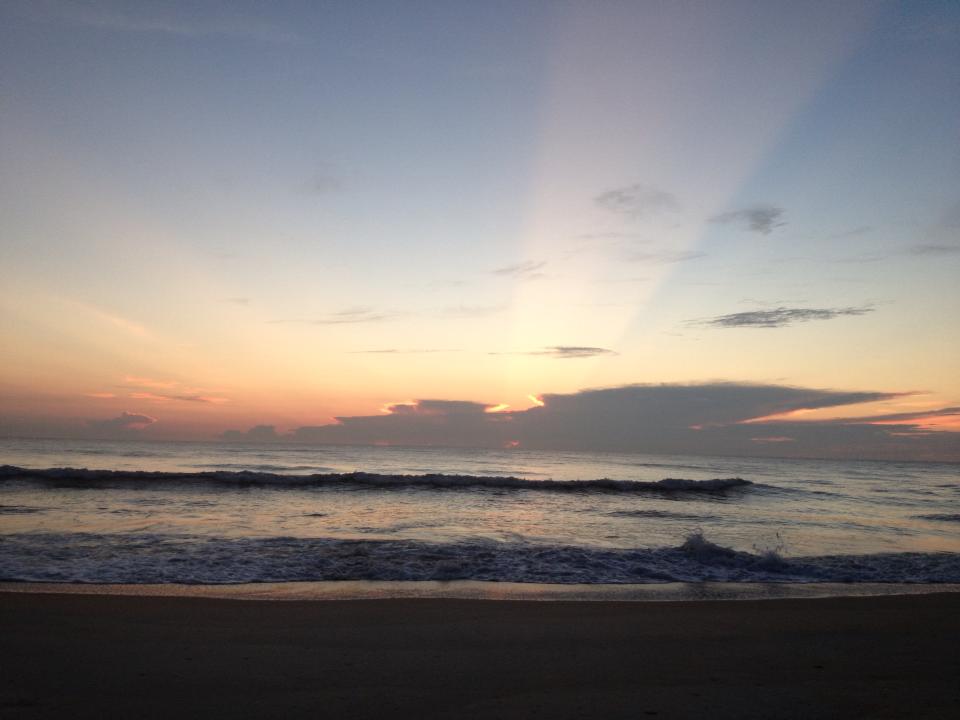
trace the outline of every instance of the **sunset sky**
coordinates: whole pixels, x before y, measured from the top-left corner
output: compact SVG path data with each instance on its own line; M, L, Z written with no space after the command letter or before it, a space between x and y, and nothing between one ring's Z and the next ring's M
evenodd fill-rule
M0 11L0 435L204 439L263 425L304 440L623 448L633 436L608 444L543 421L568 412L586 427L601 428L671 420L694 435L724 427L711 443L691 445L681 433L643 450L768 452L807 454L831 442L845 455L960 459L960 5L955 2L769 2L671 3L515 2L63 2L6 0Z

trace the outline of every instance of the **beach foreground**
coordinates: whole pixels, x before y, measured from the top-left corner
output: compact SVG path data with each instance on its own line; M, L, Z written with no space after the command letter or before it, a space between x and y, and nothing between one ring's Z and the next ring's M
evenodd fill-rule
M192 598L0 593L0 633L4 671L0 677L0 714L10 718L83 717L456 717L606 717L816 718L821 717L954 717L960 698L960 651L960 594L731 602L532 602L452 600L292 601L244 601Z

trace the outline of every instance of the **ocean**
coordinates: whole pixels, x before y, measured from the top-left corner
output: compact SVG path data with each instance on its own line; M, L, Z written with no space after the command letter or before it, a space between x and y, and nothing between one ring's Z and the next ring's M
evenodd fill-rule
M297 444L162 443L5 439L0 448L0 581L150 584L215 584L350 580L387 581L459 580L561 584L637 584L715 581L733 583L960 583L960 466L954 464L773 459L425 448L317 446Z

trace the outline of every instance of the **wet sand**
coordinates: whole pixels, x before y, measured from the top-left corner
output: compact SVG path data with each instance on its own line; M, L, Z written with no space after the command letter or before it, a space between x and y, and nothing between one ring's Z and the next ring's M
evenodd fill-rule
M688 718L955 718L960 704L960 594L785 600L688 602L540 602L425 599L342 601L250 601L176 597L0 593L0 718L330 717L335 718Z

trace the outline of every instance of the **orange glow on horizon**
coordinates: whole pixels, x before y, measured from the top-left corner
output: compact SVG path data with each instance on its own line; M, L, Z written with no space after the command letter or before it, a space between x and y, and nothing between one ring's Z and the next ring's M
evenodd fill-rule
M870 422L869 417L863 420L873 425L899 425L908 424L915 425L923 429L945 431L960 432L960 414L952 415L933 415L925 416L919 414L909 419L887 419Z
M801 408L780 413L748 419L741 421L736 424L754 424L772 422L784 420L794 420L797 416L810 414L816 411L808 408Z

